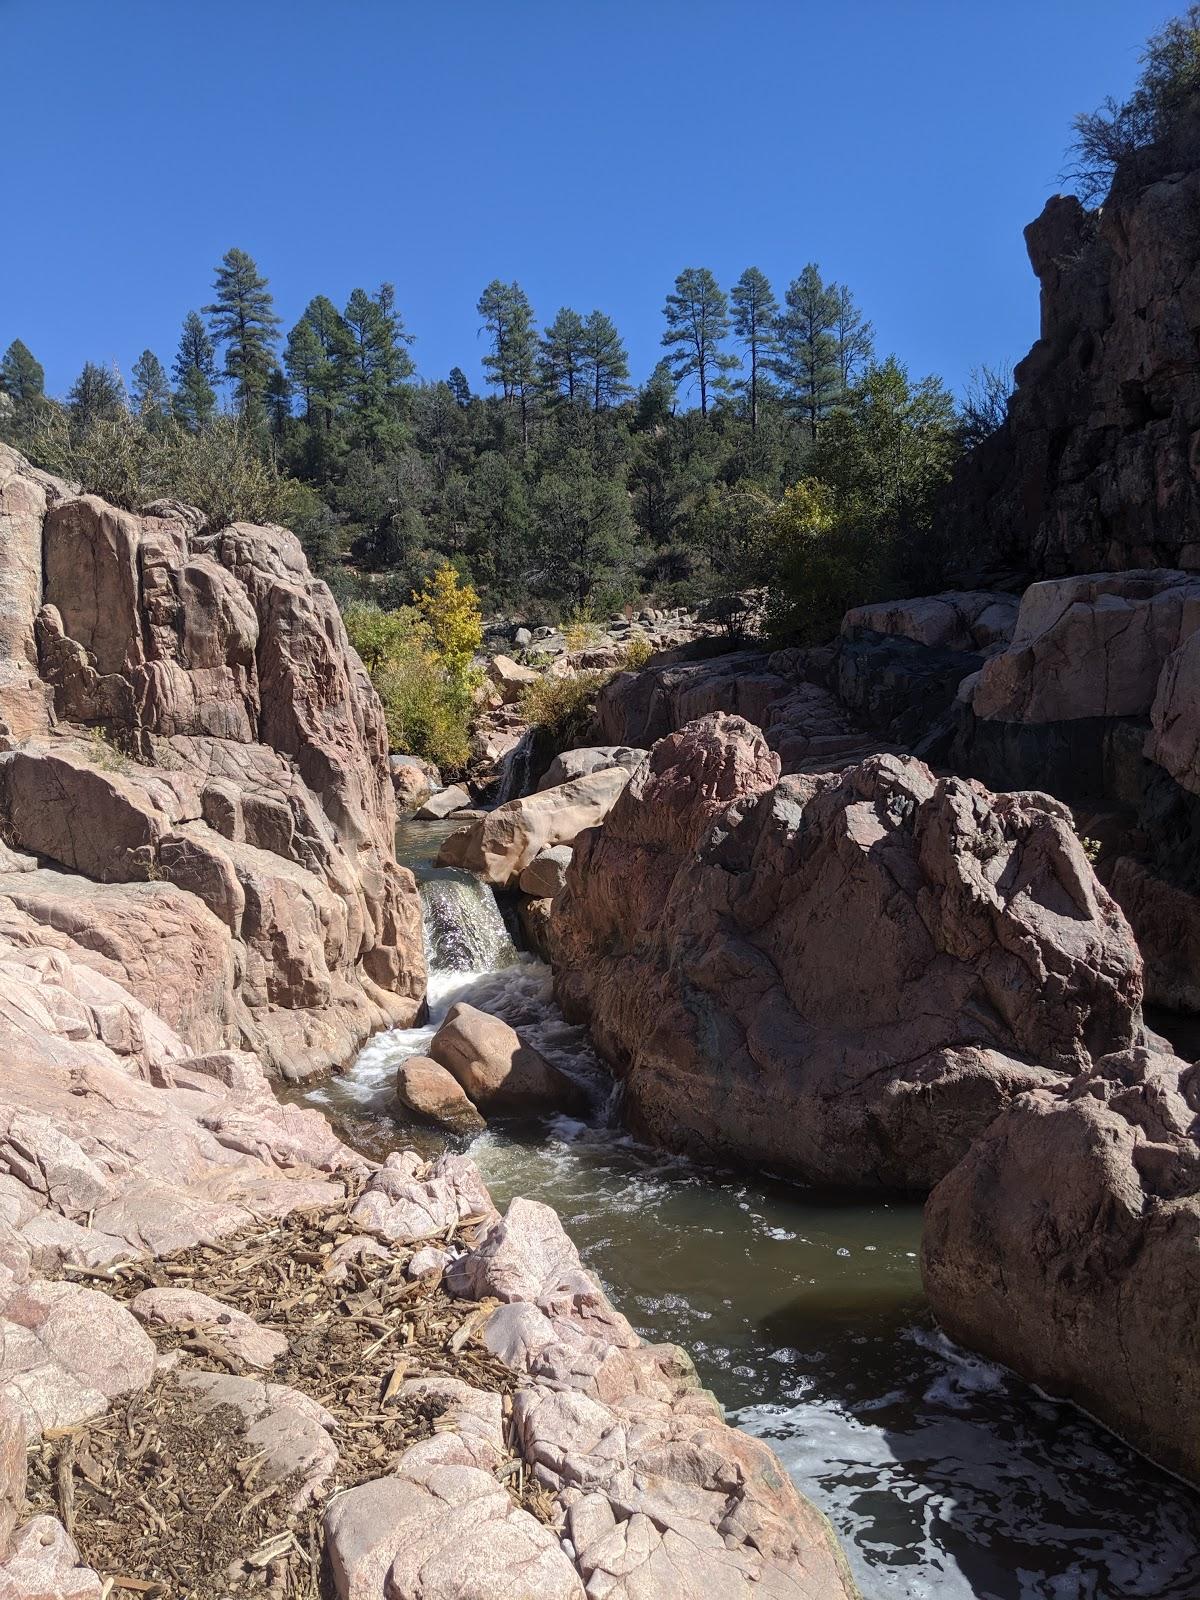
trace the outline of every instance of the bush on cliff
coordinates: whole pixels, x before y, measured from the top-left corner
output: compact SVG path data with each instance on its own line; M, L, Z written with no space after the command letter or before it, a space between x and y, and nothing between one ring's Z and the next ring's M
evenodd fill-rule
M470 665L483 635L479 599L471 585L461 583L456 570L447 565L438 569L408 606L388 611L368 602L346 605L343 614L349 636L371 675L385 711L391 749L427 759L448 773L462 769L469 756L468 733L478 675Z
M218 416L194 432L172 420L153 423L119 405L79 415L49 404L38 410L20 444L34 464L126 509L135 510L160 497L170 497L198 507L216 528L237 521L291 523L304 508L304 487L279 473L272 459L262 453L251 430L235 416Z
M1189 102L1200 92L1200 4L1193 4L1149 38L1140 58L1142 70L1131 96L1123 102L1109 96L1098 109L1074 118L1074 135L1068 153L1069 165L1063 176L1071 182L1086 205L1097 205L1107 197L1119 166L1128 162L1138 177L1138 155L1170 134Z

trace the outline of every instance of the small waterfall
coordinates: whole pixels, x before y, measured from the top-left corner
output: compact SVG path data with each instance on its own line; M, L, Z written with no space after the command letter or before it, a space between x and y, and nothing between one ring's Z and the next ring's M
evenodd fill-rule
M501 804L524 795L529 791L535 750L536 729L532 727L524 730L517 743L503 757L496 797L496 804Z
M431 877L421 885L424 913L426 952L431 973L485 973L511 966L518 958L490 886L466 873Z

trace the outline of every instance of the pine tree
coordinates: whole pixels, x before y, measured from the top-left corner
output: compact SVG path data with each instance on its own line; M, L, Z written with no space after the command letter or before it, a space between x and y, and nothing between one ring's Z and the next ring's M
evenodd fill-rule
M285 347L284 362L292 391L301 402L305 419L312 422L321 369L325 359L320 339L306 315L289 332Z
M583 373L589 383L594 411L598 412L606 406L615 403L630 392L628 359L626 350L614 323L599 310L593 310L583 325L581 346Z
M552 395L565 395L569 399L574 399L583 364L584 319L575 310L563 306L547 327L540 341L539 368L543 385Z
M757 267L749 267L743 272L732 292L734 334L747 352L749 360L749 377L744 386L747 398L752 432L757 432L762 368L770 362L776 350L775 326L778 315L778 304L768 279Z
M481 361L490 382L500 388L506 402L520 401L523 442L529 444L529 410L536 370L537 341L532 306L518 283L505 284L495 279L484 290L477 307L484 329L491 336L492 348Z
M416 370L406 347L410 340L395 309L393 286L385 283L373 297L357 287L350 296L342 319L348 332L350 353L347 368L348 391L353 418L353 436L378 459L401 439L397 430L402 383Z
M0 390L8 396L16 408L30 408L44 397L45 384L43 367L34 357L26 345L19 339L14 339L7 349L0 363Z
M463 408L468 406L472 397L469 383L465 374L459 366L453 366L449 374L448 383L451 391L457 404Z
M225 346L224 377L234 385L238 409L244 417L252 412L260 401L273 366L273 354L279 322L266 278L260 274L252 257L236 247L226 253L217 269L214 284L214 302L202 309L209 318L213 341Z
M282 439L291 416L291 387L288 379L281 367L275 366L267 379L264 393L268 424L272 435L277 439Z
M116 419L126 408L124 386L117 372L88 361L68 392L67 400L73 423L78 429L85 429L95 421Z
M216 409L215 385L217 377L213 346L199 314L191 310L185 319L172 371L177 386L174 401L175 412L185 424L195 429L203 427L211 421Z
M809 263L786 290L786 306L777 327L779 349L771 362L796 410L807 423L811 439L816 439L818 427L840 397L842 388L838 346L834 331L840 311L836 289L825 285L816 264Z
M171 393L166 372L158 357L151 350L145 349L132 368L133 385L132 395L135 412L148 424L156 425L165 421L171 412Z
M864 317L847 286L835 284L830 288L836 302L836 313L833 321L832 332L836 344L840 389L845 394L872 360L874 352L874 332L872 323Z
M710 391L720 392L728 386L726 374L736 363L736 358L719 350L721 341L728 336L730 324L726 297L709 269L687 268L677 276L673 293L668 296L664 310L668 326L662 337L662 344L671 354L672 376L677 384L690 376L695 376L699 383L701 416L707 416Z
M326 434L331 429L335 418L348 401L352 380L352 367L355 351L354 338L344 319L327 297L319 294L310 301L300 320L288 335L284 360L293 391L303 400L305 418L311 423L317 415Z

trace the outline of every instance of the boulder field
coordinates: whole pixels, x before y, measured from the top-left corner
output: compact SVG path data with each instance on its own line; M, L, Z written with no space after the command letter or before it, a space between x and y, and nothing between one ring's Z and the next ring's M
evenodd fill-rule
M1166 1466L1200 1478L1194 1377L1200 1281L1196 1260L1200 1119L1194 1071L1142 1022L1142 1001L1200 1012L1200 698L1200 580L1187 569L1136 569L1040 579L1018 597L959 592L852 611L832 646L658 666L616 677L601 694L594 738L657 742L600 827L580 833L554 901L528 901L522 920L553 965L563 1010L589 1028L620 1081L628 1118L643 1135L674 1148L849 1187L931 1191L923 1268L931 1304L949 1333L1084 1405Z

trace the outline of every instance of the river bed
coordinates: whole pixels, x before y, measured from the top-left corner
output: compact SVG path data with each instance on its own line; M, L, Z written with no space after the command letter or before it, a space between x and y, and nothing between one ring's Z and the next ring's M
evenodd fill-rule
M707 1170L638 1145L622 1132L611 1111L611 1081L594 1058L583 1030L566 1024L554 1005L548 968L514 950L492 893L468 876L429 865L452 824L409 824L398 833L398 853L422 879L429 955L431 1026L377 1035L347 1072L296 1094L333 1117L344 1137L374 1157L410 1145L435 1154L445 1137L405 1123L391 1089L398 1061L424 1049L448 1007L460 998L506 1018L549 1058L588 1086L593 1106L587 1118L492 1126L468 1146L501 1209L517 1193L551 1203L613 1300L647 1339L681 1343L738 1425L770 1441L802 1489L832 1518L866 1600L1193 1600L1200 1598L1200 1495L1154 1468L1073 1407L1046 1399L1005 1370L955 1347L935 1329L922 1296L918 1267L921 1208L904 1202L852 1202L781 1182Z

